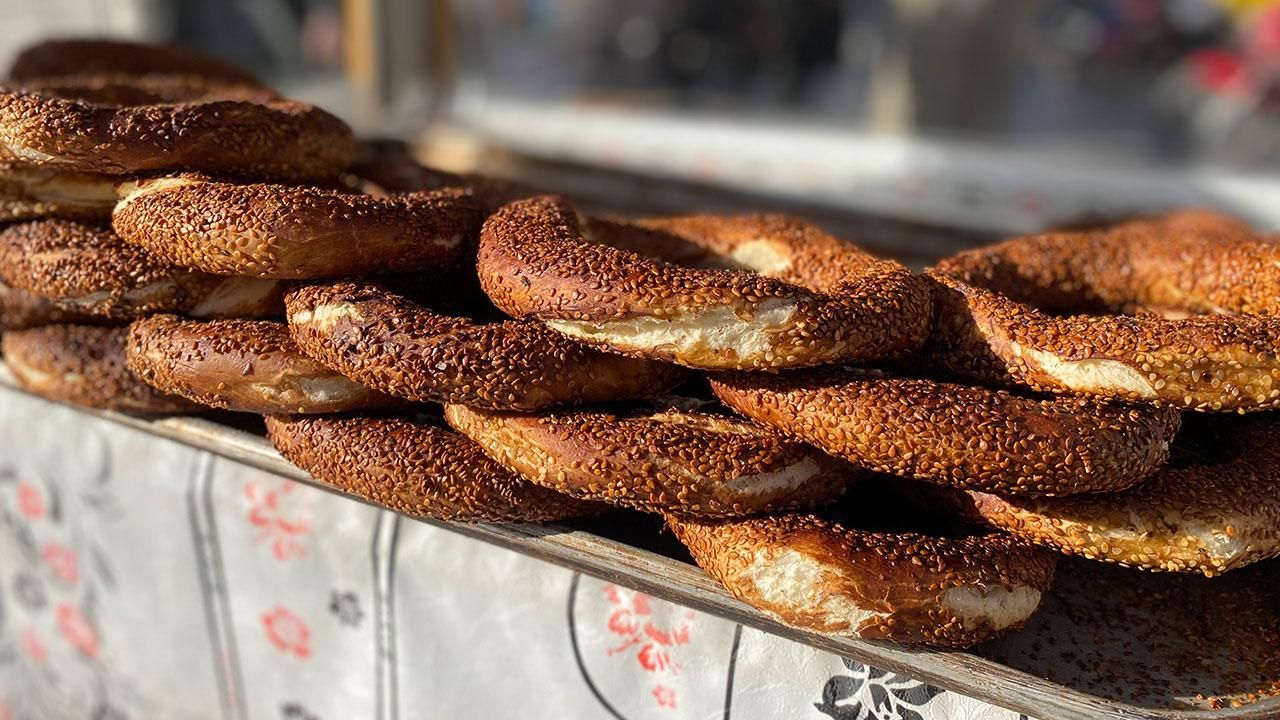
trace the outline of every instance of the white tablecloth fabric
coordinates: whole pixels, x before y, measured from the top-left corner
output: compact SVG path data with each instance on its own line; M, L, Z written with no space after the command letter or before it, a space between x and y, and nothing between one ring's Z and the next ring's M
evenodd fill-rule
M420 718L590 718L740 720L895 718L1012 719L1018 715L660 600L71 410L0 388L0 720L243 720L322 720Z

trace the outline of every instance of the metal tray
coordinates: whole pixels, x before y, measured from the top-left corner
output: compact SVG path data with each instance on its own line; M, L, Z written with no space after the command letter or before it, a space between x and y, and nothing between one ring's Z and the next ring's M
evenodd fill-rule
M1054 590L1026 629L969 652L937 651L814 634L780 625L729 596L695 566L663 548L655 526L621 527L460 524L426 521L455 532L650 593L656 596L1044 720L1097 719L1210 720L1280 718L1280 696L1216 709L1193 696L1280 689L1280 562L1272 562L1216 580L1147 574L1080 561L1064 563ZM80 409L84 412L332 492L338 492L284 461L258 432L255 419L242 428L199 417L151 419ZM0 385L18 390L6 368L0 363Z

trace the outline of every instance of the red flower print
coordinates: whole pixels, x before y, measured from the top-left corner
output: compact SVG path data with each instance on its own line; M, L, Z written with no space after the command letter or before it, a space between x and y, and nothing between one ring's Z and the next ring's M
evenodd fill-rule
M17 497L18 507L21 514L29 520L37 520L43 518L46 512L45 504L39 489L27 481L23 480L19 482L17 489Z
M676 695L674 689L658 684L653 688L652 693L660 707L675 709L677 708Z
M69 585L77 584L79 577L77 556L73 550L66 546L56 542L49 542L42 548L42 556L50 567L54 575L61 581Z
M604 591L606 598L615 608L607 622L608 630L623 639L621 644L607 651L610 656L621 653L638 645L635 658L639 666L646 672L680 674L680 665L671 652L674 648L688 644L690 639L692 612L685 612L680 623L672 627L661 627L653 617L653 603L647 594L623 589L613 584L605 584ZM659 684L654 687L653 694L660 707L676 708L675 689Z
M290 481L282 480L274 487L265 487L252 480L245 484L243 490L248 507L247 520L259 530L254 543L269 543L274 557L280 561L304 555L306 551L301 539L309 532L310 524L307 508L302 506L294 493L298 486Z
M63 602L56 607L56 615L57 623L62 634L69 644L83 654L89 657L96 657L99 648L96 630L92 624L74 604Z
M291 653L300 658L308 658L311 652L310 645L310 630L306 623L286 608L276 606L274 610L262 616L261 620L269 641L280 650Z
M36 630L32 628L27 628L22 635L22 642L24 650L30 659L36 662L43 662L47 660L48 656L48 649Z
M0 720L13 720L13 715L7 700L0 699Z

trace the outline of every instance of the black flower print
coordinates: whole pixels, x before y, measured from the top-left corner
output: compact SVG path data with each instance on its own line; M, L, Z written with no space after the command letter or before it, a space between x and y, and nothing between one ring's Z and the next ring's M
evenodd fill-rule
M127 716L120 710L104 702L94 709L90 716L91 720L128 720Z
M13 594L17 601L29 610L37 610L45 606L47 602L44 586L36 575L25 571L17 574L13 580Z
M281 705L281 716L282 720L320 720L319 716L312 713L305 708L301 703L295 702L289 702Z
M823 688L821 702L815 703L815 709L836 720L924 720L921 711L943 691L901 675L869 667L845 658L842 663L851 671L846 675L837 675L828 679Z
M361 609L358 596L353 592L344 592L332 591L331 600L329 606L330 610L342 624L358 628L365 614Z

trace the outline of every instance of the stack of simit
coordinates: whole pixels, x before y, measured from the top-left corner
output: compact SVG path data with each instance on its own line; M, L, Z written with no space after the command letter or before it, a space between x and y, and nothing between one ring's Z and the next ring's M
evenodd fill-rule
M1280 403L1279 247L1233 219L1190 211L1019 238L944 260L925 275L875 257L800 220L775 215L633 219L581 215L570 200L422 168L386 144L355 144L347 127L315 108L283 100L238 70L175 50L83 42L42 45L23 54L0 96L0 156L5 162L0 262L4 360L25 388L52 398L141 414L196 412L208 407L266 415L268 435L282 454L324 483L406 514L458 521L553 521L623 509L660 514L698 563L735 595L785 623L815 631L949 647L967 647L1022 626L1050 587L1059 551L1148 570L1217 574L1280 554L1280 484L1274 482L1280 426L1265 411Z

